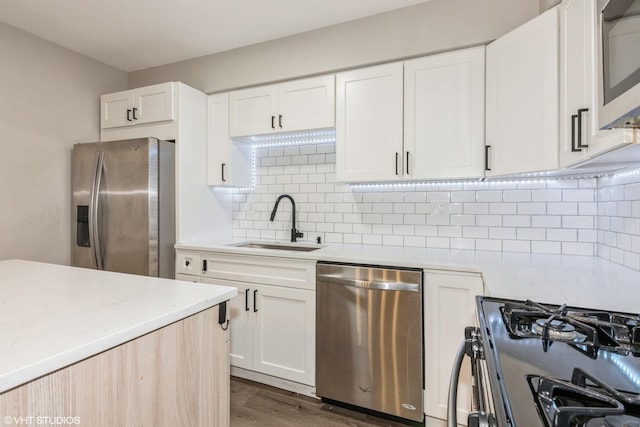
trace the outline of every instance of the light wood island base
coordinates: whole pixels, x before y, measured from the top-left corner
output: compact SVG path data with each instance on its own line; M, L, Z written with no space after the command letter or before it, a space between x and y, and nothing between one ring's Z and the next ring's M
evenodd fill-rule
M218 305L201 312L15 388L0 395L0 413L6 426L78 425L87 427L136 426L173 427L177 426L194 427L229 426L230 391L229 364L229 333L218 326ZM42 423L43 417L49 417L50 423ZM60 421L66 417L66 423Z

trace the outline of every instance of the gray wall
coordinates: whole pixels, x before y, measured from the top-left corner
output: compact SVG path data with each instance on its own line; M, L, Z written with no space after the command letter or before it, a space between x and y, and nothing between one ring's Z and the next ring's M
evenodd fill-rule
M356 67L368 64L384 62L483 43L494 39L534 17L539 13L539 0L432 0L422 4L354 21L229 51L158 67L133 72L129 74L129 87L133 88L166 81L180 81L208 93Z
M65 264L70 262L70 151L74 143L99 140L99 98L101 94L127 89L126 73L4 24L0 22L0 94L0 255L0 259L19 258Z

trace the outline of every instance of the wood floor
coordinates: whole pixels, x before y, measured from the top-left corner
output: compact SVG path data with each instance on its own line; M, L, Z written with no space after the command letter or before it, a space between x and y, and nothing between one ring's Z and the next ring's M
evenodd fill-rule
M406 427L406 425L323 403L316 399L238 378L231 377L231 427L265 426L282 427L330 427L334 426L345 427L366 427L371 426Z

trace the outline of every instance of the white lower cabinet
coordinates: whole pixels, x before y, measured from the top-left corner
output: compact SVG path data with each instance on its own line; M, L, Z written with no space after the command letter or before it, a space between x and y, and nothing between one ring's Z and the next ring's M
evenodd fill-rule
M425 386L425 414L430 417L447 419L448 393L451 372L457 351L464 338L464 327L476 325L476 307L475 296L483 294L483 282L481 274L446 271L425 270L423 287L424 299ZM465 358L458 388L458 423L465 424L470 409L471 395L471 378L468 358Z
M188 274L183 274L185 269L193 268L193 261L199 261L198 267L189 271L198 274L198 281L203 283L237 287L239 294L230 301L229 308L231 350L230 359L232 366L315 387L315 261L308 261L270 257L262 257L186 251L178 251L176 258L176 279L187 280Z

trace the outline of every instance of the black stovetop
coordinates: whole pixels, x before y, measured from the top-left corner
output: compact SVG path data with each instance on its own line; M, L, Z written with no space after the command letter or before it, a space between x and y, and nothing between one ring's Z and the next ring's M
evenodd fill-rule
M586 426L591 427L614 426L640 427L640 337L640 318L636 315L560 306L478 297L478 306L482 335L499 425L525 427L559 426L574 427Z

